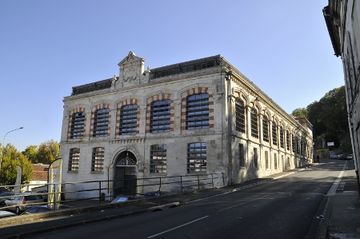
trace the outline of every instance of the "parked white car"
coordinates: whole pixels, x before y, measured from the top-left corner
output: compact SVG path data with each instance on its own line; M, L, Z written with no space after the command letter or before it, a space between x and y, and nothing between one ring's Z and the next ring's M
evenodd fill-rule
M39 205L44 204L44 200L42 196L40 195L35 195L29 194L25 193L27 194L16 195L11 198L12 199L5 200L5 204L10 207L9 210L13 210L18 215L22 213L25 209L27 205Z

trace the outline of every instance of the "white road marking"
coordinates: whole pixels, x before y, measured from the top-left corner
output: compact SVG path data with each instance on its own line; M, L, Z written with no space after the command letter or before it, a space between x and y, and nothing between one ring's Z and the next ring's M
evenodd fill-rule
M286 177L295 173L296 172L292 172L285 174L272 178L275 180L285 177Z
M255 201L267 199L270 199L270 196L266 196L262 197L251 199L251 201L247 201L237 204L227 207L223 208L218 210L217 212L220 212L235 208L241 206L243 206L247 204L252 203Z
M348 161L346 161L343 167L341 172L339 174L329 190L326 195L328 196L332 196L336 194L336 191L339 186L344 173L347 166Z
M147 237L148 239L157 237L158 236L180 228L191 224L196 222L207 218L208 217L210 216L207 215L199 218L198 218L186 223L180 225L166 230L153 235Z

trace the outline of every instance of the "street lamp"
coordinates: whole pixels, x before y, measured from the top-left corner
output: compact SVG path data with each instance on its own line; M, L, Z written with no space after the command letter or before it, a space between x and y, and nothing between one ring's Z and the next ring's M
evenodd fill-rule
M16 128L9 131L5 133L3 139L2 143L4 144L5 143L5 139L8 134L15 131L23 129L25 127L18 127L20 128ZM2 151L4 150L0 150L0 170L1 168L2 160L3 156Z
M14 131L20 130L24 128L25 127L20 127L15 129L14 129L7 132L5 134L3 138L3 143L5 139L8 134Z

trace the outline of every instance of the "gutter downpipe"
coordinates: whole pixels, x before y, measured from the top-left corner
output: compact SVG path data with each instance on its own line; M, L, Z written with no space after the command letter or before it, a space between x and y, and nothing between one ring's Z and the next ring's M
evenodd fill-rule
M228 184L231 185L233 184L233 174L232 145L232 94L231 79L232 73L233 72L230 71L226 72L225 79L227 83L226 97L227 99L227 113L228 111L227 117L227 121L228 125L227 130L228 128L227 137L227 143L228 163L228 171L229 169L228 176Z

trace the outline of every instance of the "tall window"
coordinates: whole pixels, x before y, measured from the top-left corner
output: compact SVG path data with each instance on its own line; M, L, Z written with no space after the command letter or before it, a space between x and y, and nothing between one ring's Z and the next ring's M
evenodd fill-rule
M138 119L137 121L138 105L136 104L128 104L130 105L125 105L121 107L120 112L120 135L133 134L139 133L138 132Z
M295 137L296 136L292 135L292 150L295 154L296 150L296 144Z
M278 168L278 164L277 155L278 154L274 153L274 169L277 169Z
M68 171L75 172L77 172L79 169L80 151L80 149L78 148L71 148L69 154Z
M239 144L239 166L241 167L245 167L245 155L244 144Z
M101 172L103 171L104 157L104 147L95 147L97 148L93 148L92 158L91 171L94 172Z
M150 173L166 173L167 171L166 150L166 146L163 144L158 144L156 145L151 145L150 150Z
M263 121L263 139L265 142L269 142L269 123L268 119L264 114L263 118L262 123Z
M274 122L273 121L272 128L272 137L273 145L277 145L278 144L277 131L277 124Z
M269 169L269 162L268 151L265 151L265 168L268 169Z
M151 107L151 131L152 133L168 131L170 130L170 109L171 101L169 100L160 100L152 102Z
M236 124L236 130L240 132L245 133L245 109L244 104L240 99L236 99L235 106Z
M187 171L188 173L201 172L206 172L207 162L207 144L203 142L198 142L196 143L190 143L188 144L187 165Z
M209 126L209 95L206 93L200 93L202 94L197 94L188 96L187 99L187 103L186 124L186 129L193 129L208 128Z
M85 112L75 112L77 113L73 113L71 117L71 122L70 135L71 139L76 139L81 138L84 136L85 130Z
M284 148L284 131L282 126L280 126L280 147Z
M290 150L290 135L288 129L286 132L286 146L287 150Z
M109 117L110 109L108 108L101 108L103 109L99 109L95 112L94 127L93 136L96 137L108 136L109 128Z
M252 108L251 111L251 136L257 138L258 138L258 120L257 113L256 109Z
M257 170L259 167L258 157L258 153L257 148L253 148L253 155L254 165Z

